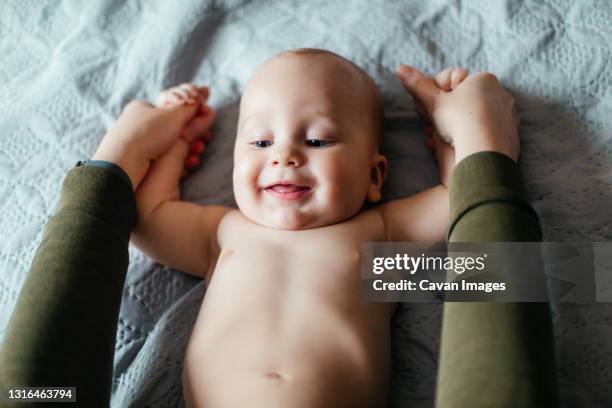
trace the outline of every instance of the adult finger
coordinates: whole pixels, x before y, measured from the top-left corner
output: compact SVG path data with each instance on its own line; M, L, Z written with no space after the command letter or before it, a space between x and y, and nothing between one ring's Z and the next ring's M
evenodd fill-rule
M147 123L145 136L146 142L143 147L147 153L149 160L156 160L170 149L181 136L186 125L196 116L199 109L199 104L191 104L189 105L174 105L162 108L149 108L147 112L149 119L144 122ZM139 121L143 121L144 115L141 115Z
M203 137L210 128L211 127L215 117L214 111L211 111L211 113L203 116L199 115L193 118L186 126L183 132L182 137L184 140L190 143L194 141L199 138Z
M407 65L400 65L397 71L397 75L407 91L422 103L428 112L432 110L436 96L441 92L440 90L436 85L433 79L416 69Z
M181 129L199 113L200 109L200 104L196 103L196 104L171 105L163 108L161 115L162 117L160 122L164 123L164 126L170 129Z

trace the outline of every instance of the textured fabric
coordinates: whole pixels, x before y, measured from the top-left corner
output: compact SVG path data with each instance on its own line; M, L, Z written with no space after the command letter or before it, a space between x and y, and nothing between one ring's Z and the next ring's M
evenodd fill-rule
M558 407L551 311L547 303L491 303L447 302L444 308L436 406L441 408L462 407L484 408L509 406L524 407ZM528 202L518 166L507 156L494 152L482 152L467 157L456 166L450 185L451 213L451 225L448 237L449 242L536 242L541 240L540 221Z
M128 246L129 234L136 222L136 204L132 190L123 179L114 172L107 169L83 166L74 169L66 176L57 215L50 220L45 229L42 241L32 263L32 267L20 294L0 350L0 391L17 386L52 386L77 387L76 397L81 406L99 407L108 406L110 399L114 349L121 296L128 265Z
M605 0L506 0L424 1L420 0L282 1L260 0L107 1L3 0L0 6L0 261L0 340L4 334L46 223L56 211L62 179L77 160L90 156L129 99L153 99L166 87L188 81L211 86L211 104L218 111L213 138L198 169L181 184L184 199L202 204L232 204L232 151L240 93L250 74L264 59L291 47L321 47L340 53L370 73L382 91L387 112L383 151L389 158L389 175L384 184L383 199L402 198L439 183L435 162L424 146L425 135L410 100L393 73L398 63L409 63L431 74L450 66L465 66L472 72L492 70L516 98L521 124L521 168L532 205L540 216L544 241L612 241L612 73L612 3ZM186 343L205 292L205 282L156 264L131 247L129 269L124 289L117 337L113 379L113 406L177 405L181 397L180 376ZM559 381L564 405L568 407L608 407L612 405L612 306L553 303ZM442 308L438 304L402 304L393 320L393 407L431 407L434 399Z

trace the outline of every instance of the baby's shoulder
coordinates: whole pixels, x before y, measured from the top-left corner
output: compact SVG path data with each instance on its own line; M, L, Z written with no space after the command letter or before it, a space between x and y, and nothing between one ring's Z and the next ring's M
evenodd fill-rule
M241 218L245 218L244 217L240 210L234 208L226 212L219 223L218 229L218 233L220 234L236 225L236 223L241 221Z
M350 219L340 224L340 227L352 235L358 236L362 239L379 240L383 240L384 230L384 223L379 211L375 208L369 208L361 211Z
M242 237L251 236L258 233L259 226L246 217L239 209L233 208L227 212L219 222L217 234L218 242L221 248L231 239L235 237Z

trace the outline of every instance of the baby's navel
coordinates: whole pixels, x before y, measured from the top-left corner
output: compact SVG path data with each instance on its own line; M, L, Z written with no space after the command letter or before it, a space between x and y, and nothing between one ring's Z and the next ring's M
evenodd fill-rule
M263 373L263 377L269 380L274 381L282 382L288 379L285 375L279 372L275 371L270 371Z
M281 374L274 372L266 372L268 373L264 373L264 375L266 378L273 379L280 379L282 378Z

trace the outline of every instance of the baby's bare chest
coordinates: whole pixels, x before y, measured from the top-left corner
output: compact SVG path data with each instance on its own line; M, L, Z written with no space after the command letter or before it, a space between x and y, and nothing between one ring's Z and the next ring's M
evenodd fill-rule
M342 224L309 230L297 231L275 230L251 224L248 220L236 219L225 229L221 251L214 270L215 280L233 284L235 280L256 288L266 287L272 290L278 289L287 290L294 288L302 292L310 290L334 293L340 290L354 294L359 290L361 259L361 247L363 242L372 241L380 241L384 239L384 230L376 218L367 216Z

